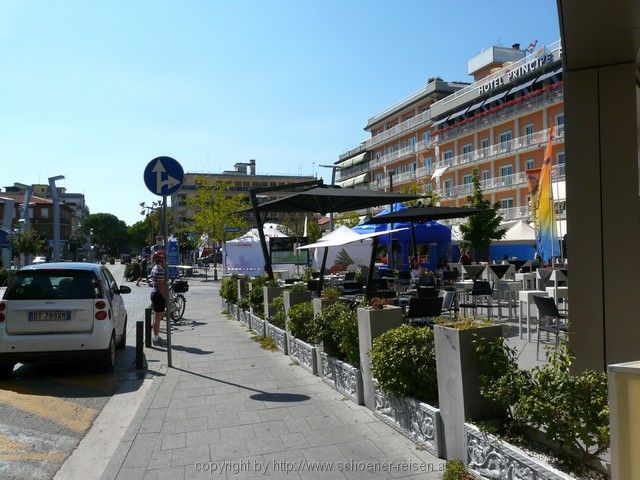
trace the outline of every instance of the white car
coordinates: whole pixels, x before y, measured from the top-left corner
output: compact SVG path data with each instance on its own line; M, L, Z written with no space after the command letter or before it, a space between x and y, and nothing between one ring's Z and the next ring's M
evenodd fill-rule
M31 264L19 270L10 282L0 303L0 377L9 377L16 363L51 361L71 361L81 357L90 357L98 360L103 371L111 371L115 366L115 348L125 348L127 315L121 295L132 292L128 286L118 286L110 271L104 266L88 263L64 263Z

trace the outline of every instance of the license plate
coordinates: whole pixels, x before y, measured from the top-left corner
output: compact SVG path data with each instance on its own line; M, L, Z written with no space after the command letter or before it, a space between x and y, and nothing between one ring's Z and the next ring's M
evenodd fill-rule
M71 316L71 311L37 311L35 312L29 312L29 321L63 321L70 320Z

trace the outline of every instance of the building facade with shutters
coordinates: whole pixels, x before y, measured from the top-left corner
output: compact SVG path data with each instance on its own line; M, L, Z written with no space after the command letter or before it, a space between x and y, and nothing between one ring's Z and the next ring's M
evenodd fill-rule
M478 168L484 197L501 204L500 212L505 221L530 219L529 192L526 172L540 168L552 126L555 131L552 164L553 193L559 218L563 218L565 193L564 174L564 119L561 45L559 41L543 47L522 49L517 44L510 47L492 47L469 59L467 72L473 77L472 83L447 82L437 79L430 81L424 89L370 119L365 128L372 136L357 147L340 156L337 167L364 153L367 157L369 188L398 191L408 184L417 182L421 189L437 192L442 206L461 206L471 191L473 169ZM352 172L355 165L338 171ZM341 175L338 180L349 180Z

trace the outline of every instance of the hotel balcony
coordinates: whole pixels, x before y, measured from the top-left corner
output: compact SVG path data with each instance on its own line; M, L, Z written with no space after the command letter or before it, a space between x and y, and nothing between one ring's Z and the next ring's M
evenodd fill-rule
M425 178L430 179L431 171L425 167L421 167L411 171L406 171L402 173L393 175L394 188L409 181L421 180ZM390 184L388 176L376 181L372 181L370 185L373 190L378 190L382 191L388 189Z
M432 145L432 142L425 143L424 141L420 141L415 144L384 155L376 159L372 159L370 162L370 168L373 169L382 167L394 161L400 160L407 157L414 156L427 149Z
M471 163L477 163L509 156L538 149L545 147L549 139L550 129L546 129L532 134L516 138L509 141L493 145L449 158L435 163L434 169L445 167L451 168L452 167L465 166ZM556 132L553 144L564 143L564 124L556 128Z

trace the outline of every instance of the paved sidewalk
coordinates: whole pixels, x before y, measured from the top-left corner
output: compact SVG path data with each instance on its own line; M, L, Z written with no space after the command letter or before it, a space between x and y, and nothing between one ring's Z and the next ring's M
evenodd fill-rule
M254 342L244 326L220 313L219 284L191 278L184 324L172 331L173 349L173 368L167 368L164 348L147 350L149 371L157 376L103 475L102 479L237 479L253 477L275 479L363 479L388 478L439 479L445 463L425 451L373 416L369 410L350 401L280 353L267 351Z

